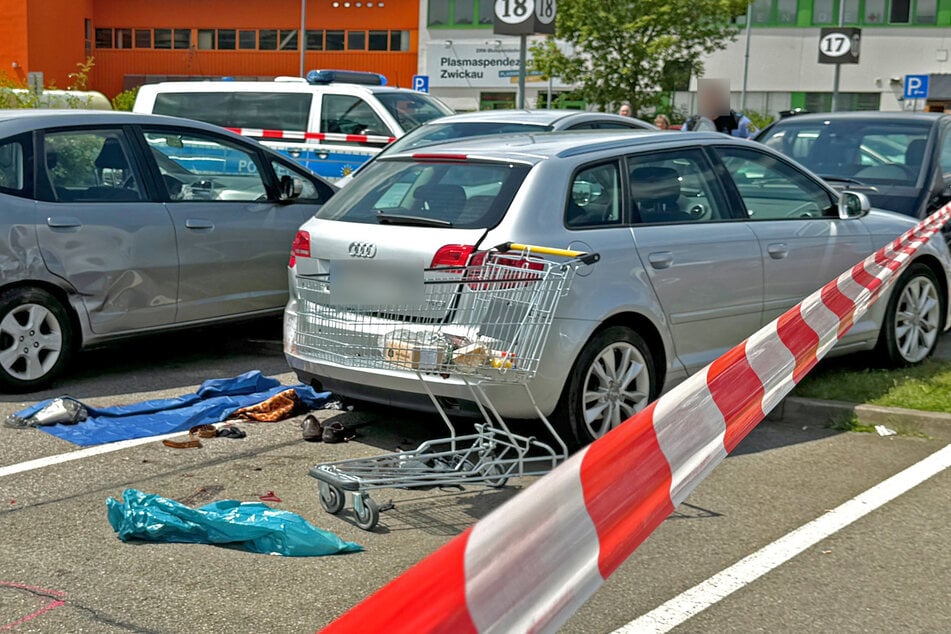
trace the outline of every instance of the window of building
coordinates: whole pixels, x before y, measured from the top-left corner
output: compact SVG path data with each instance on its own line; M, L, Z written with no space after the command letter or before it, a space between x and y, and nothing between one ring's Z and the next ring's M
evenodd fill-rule
M326 31L325 50L332 51L341 51L345 49L344 45L345 41L344 36L344 31Z
M234 50L236 47L236 31L233 29L217 29L217 48L221 50Z
M881 93L875 92L873 93L839 93L839 110L850 111L876 111L880 109ZM805 93L805 103L804 108L812 112L830 112L832 108L832 92L823 93Z
M253 50L257 48L257 32L253 30L241 30L239 33L239 48L243 50Z
M172 31L169 29L155 29L154 34L154 47L157 49L172 49Z
M911 0L891 0L891 4L889 18L889 22L894 24L899 23L901 24L910 22L910 16Z
M937 0L813 0L813 11L812 22L816 25L838 25L840 9L842 13L843 23L847 25L867 25L871 26L889 24L901 25L912 24L937 24ZM783 4L788 0L777 0ZM757 4L766 1L757 0Z
M95 31L95 38L96 48L105 49L113 48L113 29L97 28Z
M198 49L205 50L215 49L215 30L207 29L200 29L198 32Z
M863 13L864 19L864 23L872 25L881 24L884 20L886 0L865 0Z
M408 51L409 49L410 40L409 31L390 31L390 51Z
M152 31L148 29L135 29L134 35L135 37L135 48L152 48Z
M126 28L119 29L115 29L115 48L122 49L129 49L133 48L132 29Z
M298 30L280 30L280 41L279 50L298 50Z
M389 31L370 31L368 39L368 50L375 51L386 51L389 47Z
M920 24L936 24L937 20L937 0L917 0L916 4L915 19L915 23Z
M475 9L475 0L455 0L453 10L453 20L456 25L472 25L474 21Z
M324 49L324 34L323 30L308 30L306 33L306 50L315 50L319 51Z
M347 36L347 46L348 50L366 50L366 32L362 31L348 31Z
M191 45L191 29L174 29L174 49L188 49Z
M278 38L278 34L277 30L259 30L259 41L258 46L259 50L277 50Z
M493 22L494 6L494 0L429 0L428 9L428 26L459 27L491 27Z
M813 16L812 20L813 24L832 24L837 21L837 17L835 13L836 5L835 0L814 0L813 9Z

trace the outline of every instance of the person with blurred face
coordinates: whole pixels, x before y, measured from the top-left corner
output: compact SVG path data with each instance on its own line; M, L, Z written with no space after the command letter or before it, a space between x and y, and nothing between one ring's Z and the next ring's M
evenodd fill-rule
M658 114L655 118L654 123L655 126L662 130L666 130L670 129L670 123L669 119L666 115L662 114Z
M618 111L619 115L628 117L632 116L632 110L630 104L627 102L623 102L620 107Z

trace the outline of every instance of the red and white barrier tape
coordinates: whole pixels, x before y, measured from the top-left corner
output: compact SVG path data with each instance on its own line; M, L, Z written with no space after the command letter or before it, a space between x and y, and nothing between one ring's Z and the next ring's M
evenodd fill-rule
M703 479L799 381L870 306L915 252L951 218L950 204L835 279L614 430L576 454L545 477L329 625L324 633L389 632L504 632L553 631L565 622Z
M300 131L288 131L278 130L228 127L227 129L238 134L264 140L314 140L336 142L365 143L377 143L384 144L394 142L397 137L377 135L359 135L335 133L323 133Z

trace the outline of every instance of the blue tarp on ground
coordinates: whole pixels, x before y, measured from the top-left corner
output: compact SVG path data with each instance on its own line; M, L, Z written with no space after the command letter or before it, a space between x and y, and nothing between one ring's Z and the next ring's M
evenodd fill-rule
M301 384L290 386L281 385L276 379L263 376L260 371L251 371L236 377L210 380L203 383L197 392L179 397L104 408L97 408L85 405L89 417L84 421L73 425L59 424L36 428L80 446L87 446L185 431L196 425L220 422L237 409L257 404L287 389L293 388L302 402L310 409L320 408L329 398L330 392L316 392L312 387ZM51 403L50 399L17 412L16 416L28 418Z
M107 499L108 520L122 541L141 540L154 542L220 544L255 553L302 557L327 555L361 551L362 547L356 543L343 541L335 534L315 527L297 514L273 508L258 502L240 502L236 500L222 500L194 509L173 500L134 489L125 489L122 501L111 498Z

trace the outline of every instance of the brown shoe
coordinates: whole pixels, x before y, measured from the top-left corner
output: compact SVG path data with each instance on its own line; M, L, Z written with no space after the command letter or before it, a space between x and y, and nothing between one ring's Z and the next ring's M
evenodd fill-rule
M307 415L302 424L302 436L304 441L311 442L318 442L322 441L323 435L323 425L313 415Z

